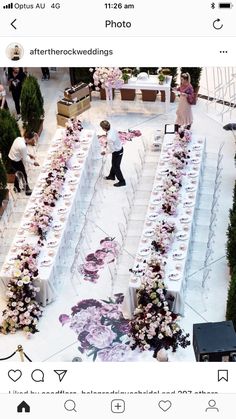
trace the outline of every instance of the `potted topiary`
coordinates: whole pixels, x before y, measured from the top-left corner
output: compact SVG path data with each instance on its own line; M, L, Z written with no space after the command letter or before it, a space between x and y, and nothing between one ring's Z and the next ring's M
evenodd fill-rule
M2 161L2 159L0 159L0 216L3 214L4 210L4 209L2 206L3 199L4 200L8 200L9 198L9 191L7 188L7 175L5 167Z
M181 67L181 74L184 73L188 72L190 74L191 82L192 85L194 90L194 94L195 98L194 99L193 104L196 104L199 90L200 88L200 78L201 80L202 67Z
M129 100L133 101L135 98L136 93L135 89L133 89L121 88L120 91L121 95L121 99L124 100ZM122 70L122 79L124 80L124 84L127 84L132 75L132 70L127 68L126 68Z
M43 106L44 102L37 79L33 76L29 75L24 82L22 87L21 98L21 114L23 123L23 127L28 131L32 131L37 132L39 136L42 132L43 126L44 110Z
M170 67L170 68L162 70L162 73L167 75L172 76L171 84L170 101L172 104L175 100L176 96L174 91L172 90L176 87L177 83L178 67ZM161 91L161 101L164 102L165 102L165 91Z
M12 145L15 139L21 135L18 125L14 117L6 110L0 110L0 150L2 158L2 161L6 169L7 173L7 183L13 183L15 178L14 172L10 164L8 157L9 152Z

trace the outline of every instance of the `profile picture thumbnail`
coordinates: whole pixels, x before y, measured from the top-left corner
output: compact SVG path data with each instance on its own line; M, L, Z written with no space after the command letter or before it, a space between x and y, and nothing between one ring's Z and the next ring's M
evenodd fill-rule
M17 43L12 43L7 47L6 52L6 54L9 59L13 61L18 61L22 58L24 54L24 50L21 44Z

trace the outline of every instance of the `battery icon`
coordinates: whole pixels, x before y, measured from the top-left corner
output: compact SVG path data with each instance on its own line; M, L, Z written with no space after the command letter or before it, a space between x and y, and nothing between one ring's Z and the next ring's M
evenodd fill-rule
M218 5L219 8L222 9L230 9L234 6L233 5L232 3L224 2L220 2Z

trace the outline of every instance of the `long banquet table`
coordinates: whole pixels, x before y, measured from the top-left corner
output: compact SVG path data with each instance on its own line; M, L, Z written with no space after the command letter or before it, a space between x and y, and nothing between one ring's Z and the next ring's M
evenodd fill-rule
M66 244L74 228L73 223L73 218L78 212L78 206L82 191L88 179L88 168L92 158L97 158L98 146L97 138L94 131L84 129L80 135L80 142L74 149L73 155L70 159L65 181L60 198L56 201L56 205L52 209L53 222L47 234L46 239L40 251L37 261L39 273L38 277L35 281L35 286L39 287L40 291L37 295L37 299L44 307L56 299L58 291L60 285L59 278L60 267L66 262ZM0 272L0 293L5 298L7 285L11 276L14 260L18 251L24 244L36 245L38 238L30 229L30 219L33 215L38 203L40 203L40 190L47 174L50 169L51 159L56 151L60 143L63 130L58 129L52 141L51 146L32 194L29 200L19 228Z
M142 234L137 252L129 285L129 294L130 302L129 307L132 315L137 304L137 291L141 284L142 277L147 267L147 261L151 254L152 248L151 243L153 239L153 231L157 222L166 219L175 223L177 230L172 244L167 255L162 259L166 262L165 269L165 277L164 281L169 293L174 299L172 308L173 312L184 315L184 293L187 269L187 265L191 244L191 240L194 228L195 210L197 204L203 166L205 143L203 138L193 136L191 143L188 144L189 156L189 162L185 169L183 170L184 174L180 191L180 198L177 209L177 214L171 216L163 213L161 209L162 181L168 170L172 169L168 156L168 151L170 152L174 142L175 134L167 134L164 138L159 164L157 168L154 184L151 194Z
M148 90L153 90L164 91L165 93L165 112L167 113L169 112L170 102L170 94L171 82L172 78L171 76L167 76L167 80L164 84L159 84L158 79L158 77L154 75L150 75L147 79L140 79L140 81L137 77L133 77L128 80L128 83L124 83L120 88L121 89L127 89Z

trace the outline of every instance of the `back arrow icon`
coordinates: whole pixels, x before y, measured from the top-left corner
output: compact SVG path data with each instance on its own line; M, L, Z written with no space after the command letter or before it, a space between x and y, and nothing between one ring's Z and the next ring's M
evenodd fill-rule
M220 20L221 21L219 18L217 19L214 21L213 20L213 25L214 29L219 30L223 28L223 24L220 24Z
M17 19L15 19L11 22L11 26L15 29L18 29L14 26L14 22L15 23Z

